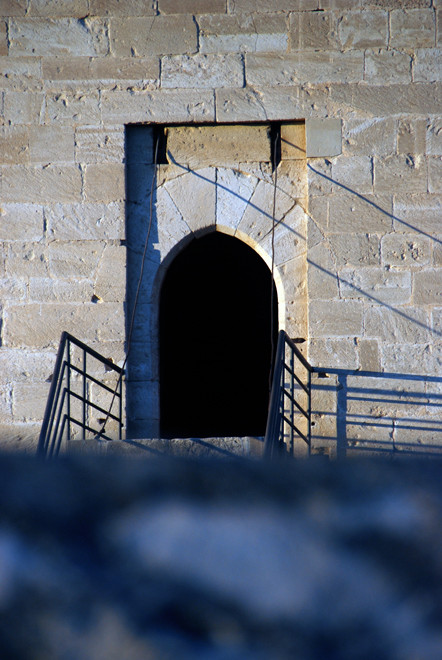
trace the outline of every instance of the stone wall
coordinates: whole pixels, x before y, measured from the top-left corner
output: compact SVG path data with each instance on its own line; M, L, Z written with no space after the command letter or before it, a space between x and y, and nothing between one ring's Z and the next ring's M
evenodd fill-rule
M315 444L319 450L337 445L343 453L352 448L403 449L420 442L425 451L442 441L439 419L442 393L441 346L442 237L440 208L442 147L440 27L442 19L439 3L431 0L154 0L147 2L136 0L1 0L0 5L0 201L1 278L0 417L4 438L28 438L31 443L40 425L60 331L66 329L120 363L124 356L126 283L126 212L152 165L135 156L136 177L130 171L124 127L131 124L305 122L306 136L302 178L281 169L280 195L289 194L309 216L304 269L304 311L296 298L286 297L285 317L305 326L310 360L327 371L329 378L315 381ZM239 171L246 181L272 181L271 172L261 165L235 162L228 171ZM162 165L161 188L173 188L173 165ZM146 191L142 213L149 207ZM146 313L153 301L144 299ZM294 245L287 262L296 257Z

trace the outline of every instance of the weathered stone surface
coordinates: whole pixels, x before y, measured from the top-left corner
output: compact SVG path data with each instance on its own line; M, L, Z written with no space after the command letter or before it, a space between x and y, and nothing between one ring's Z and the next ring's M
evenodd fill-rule
M115 202L124 199L125 195L125 186L124 165L117 163L102 163L98 164L90 164L85 167L84 189L86 200L90 202Z
M439 334L439 337L442 330L442 307L438 307L433 309L432 316L432 323L431 327L433 332Z
M105 248L105 243L98 241L86 241L81 241L62 242L54 241L49 244L49 266L51 275L56 278L67 278L94 279L99 264Z
M362 154L371 155L385 155L394 153L396 142L396 131L394 119L390 118L375 117L364 119L343 119L343 155L358 155Z
M257 162L271 160L270 149L269 128L265 126L224 126L206 127L171 127L167 129L167 155L169 162L181 164L193 168L198 168L206 166L235 166L240 162L248 161Z
M407 154L423 154L426 150L425 142L426 128L426 120L400 120L398 127L398 134L397 147L398 153Z
M107 162L122 163L124 159L124 131L123 127L115 126L103 128L85 126L87 127L78 127L75 132L75 161L79 163L90 163Z
M7 56L8 54L8 48L7 35L6 24L5 22L0 20L0 56Z
M36 90L41 91L42 86L41 81L41 65L40 60L34 57L23 57L18 58L12 57L0 56L0 90L23 91L31 92Z
M272 232L270 232L263 238L259 242L260 247L264 249L269 256L274 255L274 263L279 267L285 263L292 262L301 255L305 255L306 251L306 219L304 211L300 206L296 204L275 227L273 240L272 237ZM286 288L286 295L295 295L288 292L290 284L295 283L291 281L290 273L284 270L284 280Z
M155 211L158 218L167 218L169 222L165 223L159 223L157 234L148 251L148 257L152 260L153 278L158 266L158 262L164 259L169 253L173 249L184 239L192 235L189 226L182 216L168 192L163 185L157 192L155 204ZM207 215L202 208L197 213L195 220L200 221L206 226L211 224L211 218L214 225L214 207L209 207ZM208 194L210 200L211 190L214 186L202 180L202 195ZM186 206L191 204L191 199L182 201ZM194 219L191 209L189 222ZM148 297L146 302L151 302L150 297ZM148 294L152 295L152 289L150 289Z
M298 83L311 83L340 82L345 78L349 83L361 80L363 76L363 52L350 51L346 53L327 51L304 51L302 55L293 53L284 56L261 54L246 54L246 80L249 85L292 85Z
M9 167L2 173L2 194L4 202L24 202L41 203L65 201L79 201L81 196L81 174L79 168L69 165L62 166L52 165L40 167L27 167L18 165Z
M314 197L309 200L308 222L307 237L307 244L309 249L315 246L325 239L325 231L328 225L328 202L327 198L321 197Z
M296 122L298 123L286 124L281 125L281 133L280 137L281 141L281 158L284 160L302 160L306 158L306 147L305 122Z
M309 196L312 199L317 196L327 194L332 192L332 164L330 160L326 159L321 159L310 159L307 167Z
M259 121L275 119L283 119L290 120L303 118L303 113L299 99L299 89L291 87L274 88L268 87L259 89L224 89L216 90L216 114L218 121L232 122L239 121Z
M169 122L209 122L215 120L214 96L212 91L197 89L166 89L155 92L145 92L135 93L117 90L102 93L101 97L103 121L109 124L123 124L127 122L133 122L154 121L162 123Z
M65 162L72 163L74 159L74 128L65 126L63 127L55 125L56 126L36 126L31 128L29 134L29 159L31 163L44 163Z
M435 42L435 15L432 9L411 9L409 10L392 10L390 17L390 45L395 48L405 48L428 47L434 46Z
M388 15L386 11L378 11L374 12L366 11L349 12L338 18L338 34L340 44L344 50L351 49L357 49L383 47L387 46L388 32Z
M372 159L367 156L359 156L345 157L341 156L333 160L332 165L332 176L333 180L360 194L371 193L373 189ZM338 191L342 190L342 186L335 186Z
M329 246L324 242L310 249L308 253L308 294L309 300L331 300L339 298L338 280L336 270L336 265L333 258L333 254Z
M40 243L23 243L19 241L12 241L7 245L6 262L6 272L9 277L15 277L19 279L31 277L48 277L48 267L47 248Z
M29 131L27 127L19 126L0 126L0 165L12 165L25 164L29 162Z
M430 195L426 194L408 195L403 193L399 195L395 195L394 202L394 230L400 232L415 232L438 236L441 232L441 226L440 222L442 201L441 195Z
M0 214L0 240L5 241L41 241L43 237L44 225L43 210L43 206L34 204L18 203L5 203L1 205Z
M428 154L435 155L442 155L442 119L435 119L427 123L426 144L426 150Z
M412 343L423 343L431 340L429 317L428 313L424 310L420 309L410 309L407 307L399 307L395 309L375 306L368 308L365 314L364 322L365 332L367 337L376 337L387 343L401 342Z
M124 206L120 203L88 203L82 202L75 204L65 204L61 203L44 206L44 215L47 226L48 235L53 239L60 240L84 240L117 239L124 238Z
M361 335L362 331L363 315L363 303L357 300L351 301L340 301L313 301L309 303L309 322L311 337L331 337L335 336L350 337Z
M104 16L137 16L156 15L156 0L89 0L89 10L91 15Z
M30 277L29 282L29 302L42 302L46 303L51 302L91 302L94 292L93 284L90 280L76 279L65 280L59 279Z
M428 189L430 193L442 193L442 157L438 157L436 158L430 158L428 161Z
M409 234L394 233L383 236L381 240L381 251L383 264L397 267L402 266L409 268L414 266L417 267L430 263L431 247L431 239L414 234Z
M95 279L94 293L102 300L106 302L117 302L125 300L126 282L126 251L125 246L107 245L99 262Z
M257 184L257 179L234 170L218 168L217 172L216 183L216 224L225 227L229 227L234 230L236 229L248 204Z
M356 344L359 356L359 368L364 371L378 372L381 368L381 363L379 349L379 345L377 341L368 339L361 339L357 338Z
M9 56L17 57L29 55L36 56L58 56L63 55L88 56L107 55L109 47L106 27L102 20L87 18L76 20L69 18L62 18L54 20L46 18L34 18L30 19L11 19L9 26Z
M391 116L392 108L400 108L401 115L414 113L426 116L430 114L438 115L440 110L440 100L442 85L438 83L423 83L404 85L377 85L343 84L333 83L330 88L330 99L334 107L342 113L350 112L361 115L366 118Z
M258 242L264 238L272 228L274 186L261 180L256 187L239 225L238 229L251 238ZM281 192L277 196L276 201L275 220L282 220L287 213L294 205L294 199Z
M355 270L346 268L341 270L339 274L340 292L342 297L348 299L353 298L371 300L378 303L392 305L394 306L409 303L411 296L411 274L407 271L398 271L381 270L378 268L366 267Z
M416 49L416 54L413 66L413 80L416 82L423 82L428 83L442 80L441 66L442 58L442 50L439 48L426 48L424 49Z
M273 0L271 4L264 0L233 0L233 4L230 8L230 13L255 13L253 12L263 13L279 11L283 11L314 10L319 8L319 0ZM232 3L232 0L228 1Z
M290 14L290 50L295 51L307 49L314 49L318 50L337 49L337 39L334 16L326 12L298 12Z
M334 259L337 266L361 266L378 265L380 262L380 243L378 235L365 233L347 234L332 234L328 235L327 240L330 244Z
M370 376L362 376L358 374L351 374L346 379L346 385L347 393L351 396L348 400L347 411L349 418L356 417L357 423L361 423L361 419L365 421L367 426L372 426L372 440L376 441L375 429L377 424L390 423L394 419L400 419L410 408L415 416L424 413L425 395L425 379L396 378L381 374Z
M40 421L43 415L49 390L49 384L45 383L18 383L14 386L12 407L14 419L20 422Z
M4 116L5 122L12 125L23 124L38 124L41 118L43 110L44 95L41 93L15 92L9 91L4 94Z
M432 5L432 0L369 0L369 4L374 7L384 7L388 9L411 9L429 7Z
M205 88L242 87L244 78L243 61L241 55L231 54L224 55L210 54L191 55L166 57L162 58L161 85L165 88L191 88L200 87Z
M49 3L45 0L29 0L27 14L28 16L37 17L47 17L51 18L58 17L85 17L88 13L88 0L53 0Z
M324 119L306 119L306 157L330 157L339 155L342 151L341 126L341 119L328 118Z
M3 418L7 418L12 419L12 395L10 386L2 385L0 388L0 414Z
M158 8L160 12L166 14L178 14L182 13L199 14L207 14L226 13L226 0L158 0Z
M438 46L442 45L442 22L441 24L442 10L438 9L436 13L437 21L437 26L436 43Z
M440 346L432 342L419 344L415 342L410 343L394 344L383 344L381 349L382 359L382 365L385 370L394 373L413 374L433 376L439 377L442 369L442 356Z
M122 303L104 303L100 305L92 303L79 304L59 303L31 303L22 305L12 305L8 308L7 315L8 321L4 334L6 347L35 347L39 349L57 345L62 331L68 328L73 335L86 343L94 339L103 341L120 340L124 337L124 312Z
M9 278L5 279L0 279L0 294L2 302L5 304L12 301L12 302L23 301L27 298L27 292L26 281L18 278Z
M391 231L393 226L392 205L392 197L386 194L382 195L377 195L367 194L360 196L350 193L339 193L329 197L329 219L328 228L330 232L341 234L347 232L360 234L364 231L368 233L385 232Z
M286 51L288 43L288 24L287 17L282 14L251 15L210 15L198 17L200 32L199 40L200 46L199 50L203 53L224 52L269 52Z
M157 81L159 77L159 57L151 57L136 58L130 57L97 57L93 58L85 57L76 57L72 58L42 58L42 65L43 78L52 81L63 81L92 80L99 81L98 84L111 86L114 80L138 81L143 85Z
M11 349L3 348L0 352L0 376L2 383L8 383L13 384L19 382L26 382L30 380L40 383L48 381L53 371L56 355L54 351L28 351L21 349Z
M413 300L415 304L426 304L441 305L442 301L442 269L436 269L432 270L428 269L423 271L413 273Z
M400 155L381 158L377 156L374 160L374 187L377 192L414 193L419 193L426 192L427 188L427 164L425 159L420 156L407 155L407 156Z
M315 364L326 370L328 368L357 369L359 365L358 356L355 343L350 341L344 342L338 339L312 339L309 344L309 359L313 360ZM316 393L315 398L319 399Z
M390 83L406 83L411 82L411 74L412 60L410 55L397 51L380 49L376 51L367 51L365 58L365 72L364 79L370 84L375 84L384 85Z
M110 29L111 51L117 56L130 56L143 57L158 54L176 54L197 52L197 29L192 16L156 16L148 17L110 18Z
M167 192L171 197L179 212L190 229L192 231L215 224L216 220L215 215L215 170L212 168L204 168L193 171L186 172L180 177L166 183L164 187Z
M299 204L307 209L307 195L308 189L306 160L286 160L282 159L278 167L278 188L297 199Z
M24 16L27 12L29 1L27 0L2 0L0 7L0 16L8 17L11 16Z
M86 92L71 91L49 94L46 98L46 117L47 123L60 123L74 125L86 123L92 125L98 125L101 119L100 112L100 101L98 92L94 90L90 90Z

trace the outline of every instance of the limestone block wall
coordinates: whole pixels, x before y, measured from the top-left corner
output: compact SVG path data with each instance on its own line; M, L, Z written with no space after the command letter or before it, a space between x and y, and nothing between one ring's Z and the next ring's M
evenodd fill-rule
M438 0L125 0L0 0L0 288L1 292L0 421L4 438L33 440L38 432L60 332L65 328L117 361L123 360L126 326L126 219L130 199L125 126L136 124L200 124L305 121L306 202L301 205L308 214L305 291L308 299L309 360L326 370L330 378L316 381L315 442L318 450L332 444L345 454L351 447L397 449L420 443L424 449L441 442L442 351L441 346L442 237L440 208L442 147L440 46L442 11ZM254 181L265 180L265 169L253 161L234 167ZM296 177L280 176L280 191L298 198ZM330 121L339 125L340 142L328 139ZM142 163L135 164L140 178L130 176L131 187L143 184ZM162 188L174 187L174 180L168 176ZM297 318L298 307L288 315Z

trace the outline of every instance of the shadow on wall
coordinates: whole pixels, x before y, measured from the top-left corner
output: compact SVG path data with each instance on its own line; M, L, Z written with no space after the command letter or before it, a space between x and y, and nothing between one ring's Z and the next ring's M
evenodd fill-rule
M325 447L338 458L360 455L385 455L442 456L442 378L399 373L368 372L323 368L329 378L316 378L312 386L312 447ZM315 434L315 426L320 419L320 429L327 429L326 434Z
M320 371L328 375L328 379L316 378L313 385L313 417L312 440L314 446L323 447L339 457L370 454L379 455L442 455L442 377L407 373L339 369L332 363L329 368L324 364L320 364ZM309 257L308 265L338 283L338 290L347 293L339 299L347 298L350 302L358 299L373 303L370 312L379 316L376 320L384 325L382 331L386 336L390 332L392 345L396 347L389 359L392 368L409 363L411 370L417 369L429 373L436 370L438 365L437 350L442 332L437 328L435 319L432 328L425 320L424 314L410 314L406 306L394 305L360 286L357 277L353 281L343 272L333 272ZM333 183L416 235L422 235L439 246L442 242L439 238L386 211L371 200L308 164L308 168L317 175ZM420 344L421 364L415 364L415 360L407 354L407 346L400 344L400 328L408 326L416 330L409 335L412 346L415 342ZM385 327L388 323L397 324L399 332L396 336Z

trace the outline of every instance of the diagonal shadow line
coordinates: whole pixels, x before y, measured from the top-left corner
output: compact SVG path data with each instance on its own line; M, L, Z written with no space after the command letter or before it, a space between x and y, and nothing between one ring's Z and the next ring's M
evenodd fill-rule
M390 213L371 200L342 183L317 170L307 163L307 167L316 174L344 189L387 216L413 230L429 238L435 242L442 244L442 241L431 234L420 229L400 218Z
M194 170L177 162L171 157L170 157L173 164L188 173L190 173L194 176L214 185L215 186L222 189L247 204L248 206L257 211L272 222L274 221L272 215L266 212L258 206L250 201L255 191L253 191L251 197L248 199L237 193L232 191L231 189L217 181L213 181ZM306 240L306 237L289 227L284 222L284 218L275 221L275 228L280 225L284 226L284 227L304 241ZM262 241L272 230L271 226L267 233L262 237ZM293 206L287 212L287 213L296 205L296 201ZM233 168L231 168L235 171L241 172ZM280 192L285 192L280 189L279 188ZM239 223L235 230L238 229ZM285 194L290 197L286 192Z
M339 281L347 285L367 298L388 309L392 312L421 327L438 336L442 336L442 332L431 328L427 325L396 308L368 293L359 287L350 282L344 278L339 277ZM316 263L308 258L307 262L314 267L333 278L338 279L337 275Z

